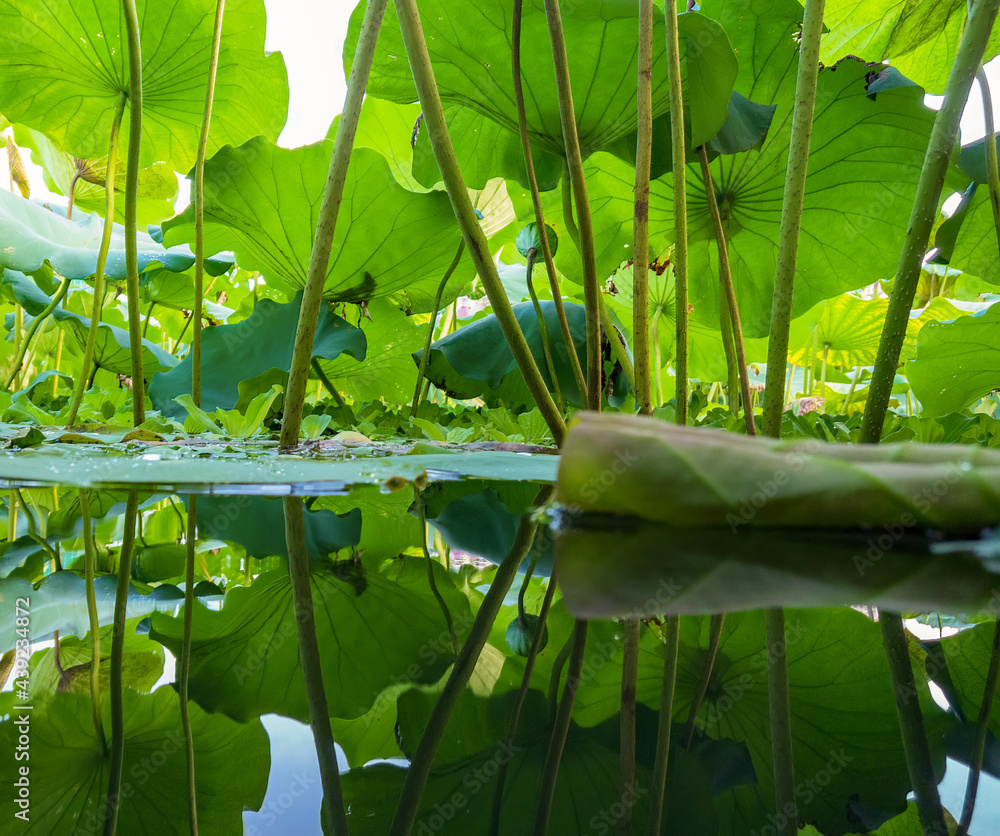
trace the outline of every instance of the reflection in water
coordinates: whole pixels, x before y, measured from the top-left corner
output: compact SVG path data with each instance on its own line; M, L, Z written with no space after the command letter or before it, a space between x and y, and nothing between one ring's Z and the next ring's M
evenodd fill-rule
M815 606L821 609L788 609L788 649L799 820L825 833L856 832L907 812L909 780L877 625L845 605L867 601L899 608L948 610L960 633L927 644L926 675L940 681L956 712L942 711L919 676L919 699L936 763L966 756L992 637L993 623L974 624L973 610L996 608L1000 586L988 560L962 550L927 549L926 538L908 533L860 572L854 559L868 535L783 533L765 536L663 530L563 531L557 540L523 515L539 503L536 484L463 481L384 493L372 486L314 498L227 497L29 487L5 493L6 538L0 550L0 590L4 607L0 747L14 753L24 727L30 738L30 820L16 833L104 833L106 818L117 816L117 832L188 832L195 813L200 833L319 833L321 815L344 816L352 834L523 834L536 827L540 787L553 787L543 811L551 834L612 833L627 818L643 834L657 793L653 776L663 664L662 613L682 611L669 769L664 792L664 834L764 833L771 822L771 763L762 605ZM612 616L644 616L639 646L634 783L619 788L623 628ZM25 675L12 667L20 636L11 603L28 600L28 636L35 646ZM551 745L570 663L578 669L578 690L559 746ZM997 817L998 783L984 775L973 833ZM942 785L946 807L961 809L962 769L952 760ZM710 670L710 613L729 610ZM450 547L482 555L496 566L450 565ZM570 660L576 614L594 618ZM12 785L22 763L3 756L3 783ZM164 664L183 655L189 631L190 674ZM1000 746L988 737L986 768L998 769ZM559 591L549 588L552 551L558 554ZM20 809L9 792L0 803L6 821ZM184 728L179 693L187 689L190 732ZM544 632L534 620L547 600ZM684 727L691 712L697 718L689 740ZM51 643L59 631L59 663Z

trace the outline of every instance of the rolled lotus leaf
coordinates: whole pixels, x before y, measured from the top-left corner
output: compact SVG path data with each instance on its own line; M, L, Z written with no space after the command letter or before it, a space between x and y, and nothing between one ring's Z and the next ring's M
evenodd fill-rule
M653 418L583 413L573 423L562 450L556 496L570 514L589 513L624 515L676 526L768 526L849 528L897 525L938 529L954 533L974 531L1000 523L1000 451L965 445L929 445L921 444L849 445L806 440L784 441L748 437L716 430L679 427Z

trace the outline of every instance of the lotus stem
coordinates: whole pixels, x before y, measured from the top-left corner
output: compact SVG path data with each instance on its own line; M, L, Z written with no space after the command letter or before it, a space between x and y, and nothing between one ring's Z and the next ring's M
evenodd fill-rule
M138 492L133 490L128 493L125 512L122 544L120 549L112 633L110 668L111 734L108 789L103 832L105 836L114 836L116 831L120 799L124 750L123 685L122 678L126 619L138 509Z
M582 265L587 328L587 408L596 411L601 409L601 381L602 369L601 330L599 306L600 287L597 273L592 222L574 108L566 47L558 0L543 0L549 30L559 102L566 162L569 172L576 209Z
M728 403L733 416L739 418L738 401L736 394L739 388L739 373L733 336L732 324L727 304L724 296L720 296L720 334L726 359Z
M561 193L563 217L567 232L579 252L581 247L579 230L574 219L573 198L572 187L568 165L565 162L561 182Z
M1000 252L1000 170L998 170L998 160L993 108L989 83L985 70L981 66L978 70L976 76L979 83L984 109L985 145L987 182L998 246ZM946 281L947 275L942 281Z
M606 334L609 344L617 362L621 366L630 385L635 392L635 373L633 363L628 351L623 337L617 328L613 326L602 292L598 297L598 303L602 328Z
M510 718L507 737L508 749L516 738L520 716L529 688L534 665L541 647L541 642L556 586L556 577L554 568L548 582L538 617L538 628L527 658L518 697ZM503 760L498 773L491 817L490 836L499 836L499 829L503 792L509 761ZM523 608L523 587L519 606Z
M13 367L4 384L4 388L9 390L21 369L29 346L40 325L50 316L65 296L70 282L69 278L63 277L56 293L48 305L32 321L18 346Z
M425 375L434 332L435 325L444 291L448 282L459 263L465 248L464 239L459 245L454 258L445 273L437 289L424 346L419 365L413 400L411 404L411 417L415 417L421 399L420 394Z
M520 43L523 0L514 0L512 15L512 67L515 101L518 113L518 125L527 176L540 238L543 257L565 349L575 378L582 403L587 403L586 380L578 358L562 299L561 292L547 233L527 126L520 61Z
M354 419L353 412L338 391L333 383L323 370L317 358L311 358L311 367L316 373L320 381L330 394L336 405L341 408L348 410L351 414L352 422Z
M788 682L788 669L784 611L781 607L765 609L765 633L768 658L768 694L770 713L770 725L775 793L775 823L785 822L777 831L780 836L798 836L798 810L795 797L794 762L791 727L791 712Z
M642 622L636 618L624 621L624 639L622 673L620 726L620 765L619 800L626 809L617 824L617 836L630 836L632 828L631 806L625 802L634 797L636 764L635 758L636 752L636 697Z
M660 836L663 813L673 715L673 708L679 647L679 615L666 616L664 630L664 666L661 693L656 751L652 786L654 794L652 801L651 818L649 832L650 836Z
M283 499L284 518L291 584L299 650L310 716L324 794L323 801L324 832L337 836L347 836L348 831L334 740L329 719L330 715L323 685L321 657L316 634L308 555L306 549L302 499L286 495Z
M945 836L948 832L940 799L913 674L905 630L901 617L896 613L879 611L879 623L887 659L908 770L916 801L920 822L924 833Z
M204 170L209 136L223 24L225 0L217 0L211 55L209 63L204 110L195 168L194 189L195 224L195 248L194 307L192 316L195 321L191 350L192 366L192 398L195 405L201 408L201 362L202 354L201 330L204 289Z
M547 833L560 762L570 726L571 718L576 693L580 680L587 635L588 621L577 618L574 625L572 643L563 694L552 730L549 747L540 781L539 798L533 830L534 836L543 836Z
M1000 0L980 0L974 2L951 69L942 106L935 119L923 165L887 310L861 427L860 442L874 443L880 439L912 305L929 239L936 218L939 200L945 177L951 163L951 153L958 134L960 120L970 93L972 82L980 66L1000 5Z
M1000 616L995 621L994 633L989 666L984 685L984 692L978 718L963 809L956 836L966 836L974 812L988 729L991 710L996 699L1000 672Z
M106 179L106 206L103 232L95 269L93 299L91 322L80 371L67 420L67 424L74 425L86 389L96 347L97 334L103 307L104 285L104 271L110 244L113 226L115 195L114 182L118 153L118 139L124 108L129 96L123 92L119 98L113 120L110 135Z
M675 276L676 322L676 356L675 361L676 387L676 423L683 425L687 424L688 406L688 247L686 193L686 150L678 25L674 5L668 5L665 10L671 128L673 182L674 235L675 239L673 264Z
M81 509L85 558L85 583L92 650L90 681L93 720L96 734L100 742L103 756L107 755L108 749L103 727L101 704L100 681L101 641L99 620L97 610L95 591L95 563L96 559L88 494L86 489L80 489L79 494Z
M550 431L557 446L561 446L566 430L565 423L545 384L518 323L499 277L484 234L477 218L455 158L419 17L415 0L395 0L397 13L411 71L422 107L430 141L450 199L464 238L497 320L526 384Z
M779 437L784 403L783 399L794 282L805 190L819 67L820 40L823 29L824 0L806 0L800 43L800 52L781 223L779 233L777 265L772 304L763 413L762 418L764 435Z
M532 248L528 251L526 270L526 282L530 298L534 308L542 342L543 354L552 384L552 390L557 404L561 412L565 412L565 406L561 393L543 312L540 303L533 287L532 272L536 255L536 249Z
M379 33L388 0L368 0L348 84L343 113L339 122L302 297L291 363L280 437L280 447L289 449L298 443L314 342L334 234L359 118Z
M198 830L193 732L191 726L189 711L189 691L192 623L194 604L194 570L197 541L196 521L197 515L197 496L192 495L189 501L186 531L185 590L184 603L184 615L179 675L179 697L182 728L185 741L187 776L189 822L192 836L197 836Z
M701 679L699 683L695 698L690 708L682 744L685 749L690 748L696 724L697 714L708 688L721 640L726 614L722 613L712 615L710 620L709 641L708 653L705 661Z
M649 314L648 291L649 256L649 196L652 147L652 64L653 42L653 0L639 0L638 70L637 75L637 131L636 170L634 194L633 241L633 351L635 367L635 394L640 414L651 415L652 407L649 354ZM630 814L627 818L630 828Z
M455 703L470 679L505 597L513 582L518 567L531 548L538 525L531 521L529 515L524 515L521 520L510 551L497 568L492 582L483 600L442 692L429 717L423 734L407 771L404 785L388 836L407 836L413 828L423 791L429 776L433 761ZM534 500L536 504L547 500L550 489L547 485Z
M738 305L733 282L728 251L728 243L719 209L706 149L703 144L699 149L699 156L706 193L715 232L720 264L720 281L731 327L743 406L747 435L756 436L756 430L749 384L749 377ZM735 401L736 395L735 391L730 391L730 398Z
M427 526L423 501L419 487L414 485L415 504L417 508L420 530L422 550L425 558L429 587L443 614L449 635L453 652L457 657L459 650L459 644L452 617L446 603L438 590L433 572L433 562L427 544Z
M846 396L843 408L845 415L851 402L861 375L862 366L858 366L855 371L850 387Z

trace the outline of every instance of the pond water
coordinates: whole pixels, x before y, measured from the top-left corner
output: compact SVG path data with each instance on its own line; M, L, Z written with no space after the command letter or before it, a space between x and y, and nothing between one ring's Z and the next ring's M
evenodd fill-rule
M26 764L30 817L8 790L0 802L4 833L100 833L119 709L125 741L117 832L188 833L188 763L178 695L188 551L194 556L189 709L194 751L196 806L200 833L321 834L323 786L314 737L290 561L307 558L321 677L351 834L385 834L458 652L475 631L490 585L508 583L471 675L454 700L410 833L488 834L496 810L501 834L531 833L577 615L591 618L547 831L554 834L610 833L628 815L635 833L646 833L650 816L664 659L664 611L682 612L663 834L766 834L775 832L763 607L785 604L798 816L807 833L876 832L919 833L879 627L850 603L896 604L922 595L925 610L946 610L911 623L925 641L913 649L919 699L944 804L957 818L962 808L969 750L994 626L973 614L986 614L1000 584L986 547L930 548L924 535L908 535L893 555L923 561L916 570L880 560L868 586L790 566L790 555L832 563L859 553L858 533L811 543L792 532L765 540L729 541L707 533L701 545L661 529L645 532L619 521L609 531L532 513L552 462L530 461L528 478L461 478L443 468L407 467L399 477L375 467L361 485L346 480L250 486L234 468L235 493L219 485L190 494L187 474L157 488L118 476L119 488L71 486L46 479L10 478L1 495L5 541L0 549L1 645L10 651L26 633L32 651L26 673L7 663L0 701L3 784L9 788ZM642 617L636 697L636 771L631 793L619 788L624 627L620 616ZM972 836L1000 834L1000 745L990 733ZM116 587L131 503L136 510L119 685L112 682ZM526 671L532 619L543 607L554 565L562 580L548 607L545 643L534 658L516 732L510 726ZM531 518L540 525L515 578L498 568ZM93 675L92 618L100 624L101 661ZM710 669L714 613L727 609ZM85 580L89 553L96 578L90 609ZM950 553L953 580L934 562ZM25 734L30 758L12 759ZM682 560L663 567L666 551Z

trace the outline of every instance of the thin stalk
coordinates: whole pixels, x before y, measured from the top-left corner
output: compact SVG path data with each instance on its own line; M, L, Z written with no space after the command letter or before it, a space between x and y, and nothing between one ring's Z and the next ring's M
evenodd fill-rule
M454 258L443 277L437 289L429 323L428 330L419 366L413 400L411 404L411 417L415 417L421 399L420 393L426 371L436 320L445 288L454 271L458 266L465 248L464 239L459 245Z
M784 403L788 403L791 399L791 395L794 373L796 366L793 364L788 364L788 376L784 396Z
M856 369L848 392L846 396L843 408L845 413L846 414L851 402L862 372L862 366L859 365Z
M992 209L998 245L1000 250L1000 170L998 170L998 162L993 109L989 84L985 71L981 66L976 75L980 88L984 109L985 143L987 182L990 201Z
M179 675L179 698L182 727L185 743L188 791L188 804L189 822L192 836L197 836L198 830L193 732L191 726L188 701L190 673L192 624L194 604L194 571L197 540L196 524L197 506L197 496L192 494L188 508L186 536L185 590L183 631Z
M537 526L526 514L521 520L510 551L497 568L492 582L482 602L471 627L469 635L462 647L440 696L433 709L407 772L404 787L390 828L388 836L407 836L412 830L433 761L455 703L469 681L505 597L516 575L518 566L531 549ZM546 488L535 500L536 504L546 499L550 489Z
M824 343L824 347L821 364L821 371L819 393L821 397L825 397L824 393L826 385L827 367L828 358L830 347L830 343Z
M558 0L543 0L550 37L560 109L560 116L566 160L575 201L582 266L587 329L587 408L594 411L601 410L601 377L602 369L601 330L599 307L600 286L597 273L592 222L574 108L566 47Z
M635 373L633 363L629 355L622 336L612 322L602 293L598 295L598 304L602 328L606 334L610 346L616 360L622 368L629 383L635 392Z
M65 331L60 329L57 339L54 366L54 371L59 372L65 343ZM52 385L52 394L53 398L57 395L59 379L57 376L53 376Z
M960 120L970 93L972 82L979 68L1000 4L1000 0L980 0L972 5L948 80L943 104L935 118L889 302L861 427L860 438L861 443L873 443L880 439L910 312L920 275L921 266L936 217L941 192L951 160L951 153L958 134Z
M554 658L550 678L547 699L551 715L557 706L559 684L561 677L563 668L569 655L573 638L572 633Z
M685 749L690 748L696 724L697 714L708 688L721 640L726 614L722 613L712 615L710 620L709 643L708 652L695 698L691 705L686 725L682 744Z
M543 354L552 384L552 391L560 412L565 412L565 406L561 393L544 316L540 303L533 287L532 274L536 253L535 248L530 248L527 256L526 281L528 292L534 308L542 342Z
M132 560L138 514L138 491L129 491L127 498L124 519L123 537L119 558L113 622L110 673L111 732L108 791L106 803L103 836L114 836L116 831L120 798L124 748L123 685L122 677L127 603L130 586Z
M373 57L384 13L388 0L368 0L359 36L354 62L349 79L343 112L339 122L321 206L301 303L293 350L280 437L280 446L287 449L298 443L313 347L331 249L355 136Z
M996 620L989 666L984 685L984 692L979 713L962 814L956 836L966 836L973 817L984 753L990 714L996 698L1000 673L1000 616Z
M729 394L729 402L730 410L734 417L738 417L738 400L735 395L739 387L739 372L736 354L731 320L724 296L720 296L720 330L726 362L727 372L727 390Z
M653 2L649 0L639 0L639 22L637 88L637 137L633 227L633 349L635 361L635 394L640 414L652 414L649 355L648 275L649 271L649 196L652 147L652 102ZM625 827L630 827L631 816L627 815Z
M75 198L75 190L78 182L81 178L81 172L77 171L72 178L68 191L67 220L72 220Z
M669 759L669 755L679 643L679 615L666 616L664 630L664 667L662 683L656 751L652 783L654 794L652 801L651 818L649 832L651 836L660 836Z
M574 219L573 198L572 188L568 164L564 164L561 186L562 209L564 221L568 234L579 252L580 249L580 234Z
M512 67L515 101L518 113L519 131L527 176L546 269L566 352L575 378L582 403L587 403L586 381L577 354L563 303L558 279L548 238L537 180L533 164L533 158L528 131L522 84L520 58L520 44L522 9L522 0L514 0L512 16Z
M321 365L317 358L312 358L310 364L322 384L327 390L338 407L344 408L351 412L350 408L326 373L322 369ZM352 413L352 421L353 419L353 411Z
M418 513L422 548L425 559L429 586L443 614L449 635L453 653L457 656L459 649L459 644L452 617L446 603L438 590L433 572L433 562L427 544L427 526L423 501L419 487L414 484L414 495Z
M434 154L467 246L501 329L527 386L557 445L561 446L566 430L565 423L546 387L509 302L459 169L449 135L440 98L416 6L415 0L395 0L398 18L408 58Z
M24 335L16 354L13 367L4 385L3 389L9 389L19 372L32 339L40 326L52 313L65 296L71 279L63 277L55 295L45 309L35 317Z
M795 798L794 765L791 726L791 711L788 684L788 672L784 610L780 608L765 609L765 629L768 658L768 694L770 713L770 727L774 776L776 822L785 822L777 831L780 836L796 836L798 832L798 810Z
M923 832L929 836L945 836L948 832L941 803L916 689L905 630L899 614L879 611L879 623L888 663L907 765Z
M653 380L655 403L657 407L662 406L664 399L662 379L661 375L662 369L662 353L659 341L659 328L660 310L658 307L654 314L651 331L651 335L653 350L653 367L654 375Z
M94 585L95 581L95 565L96 559L92 528L88 494L84 488L79 490L82 517L85 560L85 581L90 634L92 646L92 652L90 684L93 720L96 734L100 742L104 757L108 752L107 741L104 734L101 707L100 680L101 640Z
M124 223L126 267L126 285L131 367L134 424L137 428L145 419L144 409L145 393L141 331L137 237L137 206L143 106L141 46L135 0L123 0L123 6L129 57L129 138L126 170ZM109 193L114 191L114 180L109 166L106 189Z
M717 201L706 149L704 145L698 148L702 173L716 237L720 267L720 281L727 306L731 326L742 397L745 422L748 436L756 436L756 431L749 384L749 377L738 305L733 282L728 251L728 243ZM730 398L735 400L735 391L730 391Z
M506 741L508 750L512 748L518 729L520 716L529 688L534 665L541 648L541 642L556 585L555 570L550 576L539 614L538 628L525 662L525 668L517 700L511 714ZM509 760L504 759L498 773L491 816L490 836L498 836L504 786Z
M586 643L588 622L578 618L574 624L572 643L563 694L553 726L548 750L540 781L539 797L533 829L534 836L546 836L561 758L569 730L574 701L580 679Z
M324 832L339 836L346 836L348 831L334 740L330 724L328 704L323 685L321 657L316 634L308 556L306 549L302 499L289 496L283 499L285 531L299 651L316 751L318 756L322 787L324 792L323 803Z
M674 5L668 4L665 11L671 128L673 184L674 235L675 241L673 263L675 278L676 318L676 354L675 363L676 385L676 423L683 425L687 424L688 406L688 245L686 193L686 148L678 25Z
M192 315L195 322L191 349L192 365L192 399L196 406L201 407L201 360L202 354L201 329L204 288L204 170L210 127L219 55L221 42L225 0L218 0L215 15L212 49L209 64L203 118L195 168L194 191L195 223L195 248L194 307Z
M620 765L619 800L625 808L624 812L617 825L618 836L630 836L632 828L631 805L626 802L634 797L636 732L635 724L636 716L636 695L642 622L636 618L624 622L624 640L621 695L620 730Z
M115 195L114 182L118 153L118 139L123 113L128 96L124 92L119 98L111 129L107 165L106 182L111 185L106 188L106 206L103 233L96 264L94 280L93 303L90 328L67 422L68 426L74 424L86 389L87 380L90 373L96 346L97 333L102 311L104 290L104 273L113 227Z
M816 384L815 375L815 361L818 348L819 330L818 325L813 332L813 337L808 356L808 362L806 366L805 389L803 394L808 397L811 393Z
M24 311L21 305L15 303L14 312L14 331L13 350L16 355L21 355L24 344L23 333ZM12 377L12 382L16 379L17 375L16 370Z
M150 304L147 310L143 323L142 338L145 339L147 335L149 325L151 321L151 317L157 301L153 300Z
M772 306L762 422L764 436L779 437L783 404L784 374L786 368L794 282L802 214L805 194L809 152L818 77L820 40L823 29L824 0L806 0L800 43L800 52L781 223L779 233L777 265Z

